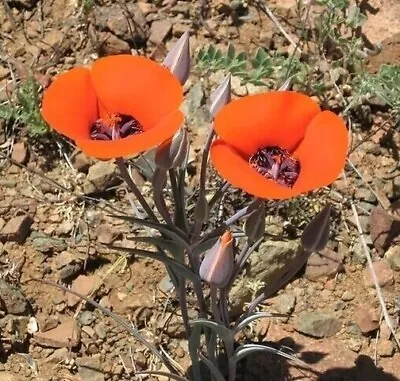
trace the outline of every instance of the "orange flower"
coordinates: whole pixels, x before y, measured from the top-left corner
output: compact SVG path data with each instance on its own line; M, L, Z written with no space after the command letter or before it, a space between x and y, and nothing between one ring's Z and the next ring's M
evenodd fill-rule
M58 132L74 140L77 146L88 155L103 159L115 158L139 153L155 146L173 136L183 122L183 116L179 109L183 96L182 86L170 71L162 66L146 58L127 55L116 55L97 60L90 69L79 67L62 74L55 80L44 94L42 112L44 119Z
M213 142L211 149L211 161L220 175L232 184L257 197L275 199L287 199L332 183L344 168L348 145L348 134L346 126L341 119L330 111L321 111L318 105L307 96L292 91L282 91L248 96L232 102L223 108L215 117L214 128L220 139Z

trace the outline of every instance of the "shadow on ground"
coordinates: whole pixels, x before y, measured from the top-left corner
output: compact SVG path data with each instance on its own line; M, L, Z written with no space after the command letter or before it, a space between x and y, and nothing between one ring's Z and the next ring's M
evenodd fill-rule
M326 367L327 363L322 366L318 363L322 361L329 354L320 352L306 351L302 350L298 358L308 365L303 367L295 363L291 362L280 356L273 354L258 353L250 355L238 364L236 381L261 381L265 380L278 381L400 381L400 379L382 369L378 368L370 357L363 355L359 355L355 360L352 367L335 367L325 370L319 370ZM292 342L290 348L276 343L265 343L265 345L280 349L292 354L299 353L302 347ZM210 379L206 366L202 363L202 380L209 381ZM226 360L221 358L219 362L219 370L224 373L226 378ZM190 367L186 375L190 378L191 372Z

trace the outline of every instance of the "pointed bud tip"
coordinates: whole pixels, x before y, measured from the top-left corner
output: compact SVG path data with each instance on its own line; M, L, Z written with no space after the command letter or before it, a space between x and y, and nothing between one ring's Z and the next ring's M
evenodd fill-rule
M231 74L229 73L222 82L217 88L210 96L210 104L209 109L212 116L215 117L222 107L229 103L231 100Z
M182 85L184 85L188 78L190 73L190 65L191 61L190 52L190 46L189 33L186 31L179 39L164 59L163 64L165 66L175 75Z

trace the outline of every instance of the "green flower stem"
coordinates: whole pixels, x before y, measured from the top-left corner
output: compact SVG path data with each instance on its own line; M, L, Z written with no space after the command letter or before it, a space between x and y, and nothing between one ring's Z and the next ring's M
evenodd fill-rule
M230 323L229 308L228 309L229 303L229 289L226 287L220 289L220 306L221 316L225 326L229 327Z
M191 239L191 243L193 244L197 243L200 237L202 228L203 226L203 222L199 221L194 222L193 231Z
M202 157L200 175L199 186L200 184L200 190L206 191L205 190L206 174L210 148L215 134L213 127L211 123L209 130L204 147Z
M227 291L227 294L229 294L229 291L233 285L233 283L239 274L241 269L242 268L241 263L246 255L250 248L250 246L248 242L246 240L246 242L242 248L242 249L235 259L235 268L228 284L226 287Z
M211 284L210 287L210 292L211 306L215 321L219 324L222 324L222 321L221 316L219 311L218 302L218 288L215 286Z
M209 202L209 206L210 212L212 209L220 198L223 196L229 187L231 185L226 181L224 181L219 188L212 197Z
M159 222L156 216L143 196L133 180L129 172L125 162L122 158L117 158L116 161L117 165L124 180L143 208L151 220L155 222Z
M184 278L183 277L179 277L178 286L178 298L182 316L183 323L185 328L187 339L191 338L190 337L191 331L189 321L188 310L186 292L186 282Z
M203 150L202 157L200 173L199 186L199 193L205 194L205 188L207 168L208 161L210 148L215 134L213 127L213 124L211 124L209 130ZM196 243L198 240L204 223L200 221L196 221L192 229L193 233L192 243Z
M168 225L173 225L173 224L168 208L166 204L163 190L162 186L166 180L166 173L163 169L157 168L153 176L153 187L154 203L159 213L166 223Z
M227 287L228 291L230 290L232 286L234 281L242 270L247 260L250 255L259 245L263 240L264 239L263 237L261 238L251 245L247 242L244 245L241 251L237 257L235 261L236 265L234 271L232 275L229 283Z
M169 175L172 192L173 197L175 206L174 217L174 221L177 227L179 227L183 232L187 233L188 230L187 225L187 217L185 211L184 188L184 182L182 187L181 184L177 179L176 170L173 168L168 171Z
M257 307L257 306L265 300L268 296L263 292L254 299L248 307L247 311L246 312L243 316L246 317L250 315Z
M248 215L249 213L249 209L250 205L248 205L237 212L231 217L224 222L219 226L201 238L201 241L205 241L209 239L217 237L223 234L227 228L235 223L240 219Z
M202 285L200 281L198 282L193 282L193 285L194 291L196 295L197 300L199 309L199 317L202 318L206 318L207 316L206 309L206 305L203 292Z
M184 168L180 168L178 174L178 189L180 197L180 203L182 210L182 230L187 234L189 234L189 226L188 217L186 211L186 198L185 200L186 194L185 182L186 176L186 167Z

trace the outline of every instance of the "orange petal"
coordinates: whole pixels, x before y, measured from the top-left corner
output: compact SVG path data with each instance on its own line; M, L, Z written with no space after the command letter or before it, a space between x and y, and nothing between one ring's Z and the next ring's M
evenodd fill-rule
M219 174L226 180L233 185L255 196L268 199L285 199L293 197L300 193L294 189L291 189L280 185L273 181L268 179L261 175L249 165L247 161L222 140L216 140L212 145L210 153L212 163Z
M346 161L348 146L348 131L342 119L330 111L324 111L316 116L307 129L304 139L296 151L293 155L299 159L301 164L301 172L294 186L296 190L304 192L319 188L330 184L337 178L343 169Z
M81 68L75 68L60 75L54 80L44 94L42 106L42 113L43 117L48 124L58 132L73 139L77 137L89 137L89 126L98 118L97 99L93 86L92 86L90 73L88 69L80 67Z
M224 141L238 151L248 155L254 154L258 150L267 146L279 146L291 151L299 144L304 135L307 126L320 111L319 106L307 96L299 93L288 91L281 91L248 96L233 101L222 109L216 116L214 126L216 132Z
M142 152L155 146L161 143L165 140L172 137L180 127L184 120L183 115L180 111L176 111L165 117L155 126L151 129L139 134L122 139L111 141L106 141L86 139L76 140L76 143L79 148L89 156L95 157L99 159L108 159L133 155Z
M147 58L127 55L117 55L103 58L98 60L93 64L91 72L93 83L102 106L110 113L120 113L130 115L139 121L145 130L155 127L163 117L178 109L183 99L183 90L181 85L169 70Z

